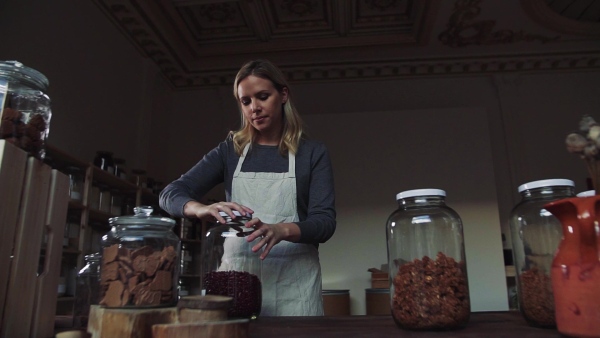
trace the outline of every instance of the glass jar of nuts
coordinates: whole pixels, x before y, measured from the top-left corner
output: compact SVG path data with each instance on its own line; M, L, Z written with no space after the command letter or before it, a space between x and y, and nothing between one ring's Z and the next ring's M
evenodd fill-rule
M45 142L48 136L51 116L50 99L46 93L50 82L43 74L16 61L0 61L0 107L1 113L0 138L12 143L38 158L43 159L45 155Z
M179 261L180 241L173 231L175 220L165 217L152 216L153 208L148 206L141 206L134 208L135 215L111 218L109 222L112 228L102 239L102 262L100 274L100 285L102 292L100 305L112 308L141 308L173 306L177 303L178 297Z
M398 207L387 220L387 237L388 261L392 282L390 286L390 300L392 316L400 328L412 330L447 330L465 327L470 317L470 304L462 222L458 214L445 203L445 191L437 189L418 189L400 192L396 196Z
M562 229L561 222L552 214L544 208L545 204L561 199L575 197L574 182L566 179L548 179L529 182L519 186L518 191L521 196L521 201L511 210L510 219L511 236L514 261L517 279L517 292L520 312L528 323L533 326L552 328L556 327L554 300L553 291L551 283L551 271L553 259L562 237Z
M252 242L247 242L246 237L256 230L248 228L243 225L250 220L252 215L242 216L239 212L234 210L234 220L224 212L219 213L227 222L223 224L217 223L208 229L202 244L203 250L201 262L202 289L204 294L226 296L233 298L233 302L228 311L228 318L243 318L256 319L260 314L262 303L261 265L260 252L252 252L251 248L261 239L259 238Z

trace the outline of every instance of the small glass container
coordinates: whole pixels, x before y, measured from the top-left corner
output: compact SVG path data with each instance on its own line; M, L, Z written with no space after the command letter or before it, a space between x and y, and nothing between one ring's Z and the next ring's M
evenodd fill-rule
M543 207L546 203L575 196L573 181L565 179L549 179L525 183L517 188L522 200L510 211L510 223L513 254L517 280L517 292L520 312L531 326L552 328L556 326L554 303L550 272L553 258L562 237L562 229L560 221Z
M68 166L65 171L69 178L69 193L71 200L80 201L82 200L83 193L84 175L83 171L78 167L72 166Z
M109 151L97 151L93 162L95 166L99 168L112 174L114 174L114 168L115 166L113 157L113 153Z
M102 292L100 305L110 308L146 308L175 306L178 299L177 291L179 276L179 263L180 241L173 231L175 220L165 217L152 216L153 208L148 206L139 206L134 209L135 215L110 218L108 223L113 227L102 239L101 288Z
M146 188L147 186L147 173L145 170L139 169L132 169L131 172L130 178L130 182L134 184L139 187Z
M393 319L400 328L412 330L444 330L457 329L466 326L470 317L470 303L462 221L458 214L445 203L445 191L437 189L419 189L400 192L397 196L398 208L388 217L386 230L390 276L392 283L390 284L391 308Z
M113 189L112 191L111 189L111 194L110 213L113 215L118 216L122 215L122 207L124 199L124 198L122 194L119 190Z
M104 212L109 213L111 212L112 202L112 195L110 189L105 185L99 185L100 191L99 206L99 210Z
M182 244L181 253L181 274L184 275L192 275L193 271L192 267L193 261L192 253L188 244Z
M1 113L0 138L12 143L38 158L43 159L45 155L45 142L48 137L51 116L50 99L46 92L48 91L49 81L43 74L16 61L0 61L0 109Z
M100 210L100 200L101 196L100 191L100 187L97 182L93 182L90 188L88 200L88 204L90 208L96 210Z
M86 265L78 272L76 279L76 285L74 309L74 327L79 328L83 328L87 327L90 309L90 305L97 305L99 301L100 289L100 265L101 257L100 253L95 253L84 256Z
M202 278L202 293L208 295L216 295L232 297L233 301L228 313L228 318L245 318L256 319L260 314L262 302L261 267L260 252L253 253L251 249L261 238L257 238L254 242L247 242L246 237L253 233L256 229L244 227L244 223L251 219L251 215L243 216L238 212L234 210L235 220L223 212L219 212L221 216L227 220L226 224L217 223L209 228L202 244L201 274Z
M119 158L114 158L114 174L118 177L122 179L126 180L127 176L125 165L125 159Z
M79 248L80 223L80 215L73 213L69 213L67 217L67 225L66 229L68 238L67 247L75 249Z

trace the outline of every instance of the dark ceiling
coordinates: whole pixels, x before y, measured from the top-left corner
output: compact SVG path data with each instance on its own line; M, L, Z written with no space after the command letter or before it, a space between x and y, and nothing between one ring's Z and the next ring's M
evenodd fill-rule
M471 0L201 0L94 0L107 16L135 44L142 54L153 60L174 88L183 89L231 83L236 71L243 62L255 58L267 58L282 66L292 81L382 77L453 72L456 67L465 68L464 60L489 53L512 54L505 49L473 49L472 46L503 46L525 41L539 46L563 41L565 34L578 40L597 42L600 37L600 0L523 0L519 1ZM506 66L489 64L482 71Z

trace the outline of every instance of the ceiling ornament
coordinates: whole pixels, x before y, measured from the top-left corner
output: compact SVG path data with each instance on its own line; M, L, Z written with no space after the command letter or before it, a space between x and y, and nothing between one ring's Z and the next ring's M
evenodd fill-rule
M441 42L452 47L464 47L470 45L487 45L513 43L523 41L538 41L545 43L559 40L559 36L549 37L536 34L530 34L526 33L521 30L517 31L508 29L503 29L494 31L496 24L496 20L476 20L481 13L481 0L457 0L454 5L454 12L450 17L445 29L438 37Z

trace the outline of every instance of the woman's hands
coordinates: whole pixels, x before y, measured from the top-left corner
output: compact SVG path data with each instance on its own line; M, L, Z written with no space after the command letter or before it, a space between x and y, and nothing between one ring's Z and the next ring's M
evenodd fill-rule
M235 219L235 215L233 214L233 210L236 210L245 216L254 213L252 209L234 202L219 202L208 205L205 205L196 201L190 201L184 205L184 216L191 218L195 218L213 221L215 220L223 224L226 223L225 219L218 213L222 211L226 213L234 219Z
M257 244L252 247L252 251L256 252L263 248L263 251L260 256L260 259L265 259L274 246L283 240L294 242L300 239L300 230L296 223L286 223L270 224L264 223L258 218L254 218L245 224L246 227L250 227L256 229L253 233L246 238L247 242L252 242L258 238L259 240Z

